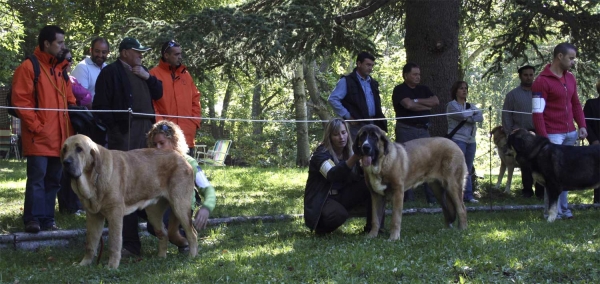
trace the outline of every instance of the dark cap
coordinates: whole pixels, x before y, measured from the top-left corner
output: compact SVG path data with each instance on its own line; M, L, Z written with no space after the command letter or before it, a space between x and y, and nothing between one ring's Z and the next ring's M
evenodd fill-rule
M137 51L144 52L151 50L151 48L142 46L139 41L135 39L130 37L127 37L123 39L119 45L119 51L126 49L132 49Z

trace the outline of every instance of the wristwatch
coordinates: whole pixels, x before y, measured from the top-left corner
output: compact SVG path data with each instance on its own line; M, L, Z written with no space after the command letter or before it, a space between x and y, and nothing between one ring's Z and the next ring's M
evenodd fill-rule
M418 99L416 99L412 100L416 103L418 103Z

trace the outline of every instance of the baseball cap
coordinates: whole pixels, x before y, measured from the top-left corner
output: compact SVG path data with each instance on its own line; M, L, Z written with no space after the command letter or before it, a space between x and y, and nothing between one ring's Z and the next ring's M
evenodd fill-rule
M145 52L151 50L151 48L147 47L141 45L139 41L135 39L130 37L127 37L123 39L119 45L119 51L126 49L132 49L138 51Z

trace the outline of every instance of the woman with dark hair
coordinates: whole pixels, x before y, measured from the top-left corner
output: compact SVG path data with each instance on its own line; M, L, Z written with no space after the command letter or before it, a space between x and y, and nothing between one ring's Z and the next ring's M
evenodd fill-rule
M334 118L327 124L324 134L323 140L312 155L310 160L308 178L305 189L304 204L304 217L306 226L318 234L330 233L345 223L349 216L348 211L367 201L367 224L364 229L368 233L371 228L371 208L370 193L363 177L357 173L359 156L353 154L348 124L342 118Z
M473 165L476 149L476 139L475 139L477 128L476 123L484 121L482 113L475 105L467 103L468 89L468 84L464 81L456 81L451 88L451 96L453 100L447 104L446 108L448 125L448 134L455 132L450 139L456 143L461 149L465 157L466 164L469 171L466 181L463 199L466 202L477 203L478 201L473 195L472 181L471 176L474 171Z

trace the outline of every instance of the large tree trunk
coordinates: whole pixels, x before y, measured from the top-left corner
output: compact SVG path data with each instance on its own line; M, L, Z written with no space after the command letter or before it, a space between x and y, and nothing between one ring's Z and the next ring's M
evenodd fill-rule
M306 72L304 77L306 81L307 90L309 95L311 104L310 105L314 111L318 116L320 120L328 121L331 117L326 101L321 97L315 72L317 68L316 62L314 60L307 64L306 65ZM324 128L328 122L323 122L323 126Z
M307 112L306 101L306 97L304 83L303 63L297 63L292 81L294 93L294 99L295 119L303 122L296 122L297 144L297 150L296 165L300 167L304 167L308 166L310 154L308 138Z
M433 114L445 113L446 104L450 101L450 89L452 85L458 78L458 66L459 56L458 45L460 0L406 0L406 26L405 45L407 56L407 62L414 62L420 66L421 76L421 83L427 86L439 97L440 105L432 110ZM447 121L445 116L431 117L430 132L432 136L444 136L447 132Z
M262 106L261 102L263 77L261 72L257 67L256 74L256 84L253 91L252 104L251 115L252 119L260 119L262 114ZM258 135L263 133L263 123L252 123L253 133Z

